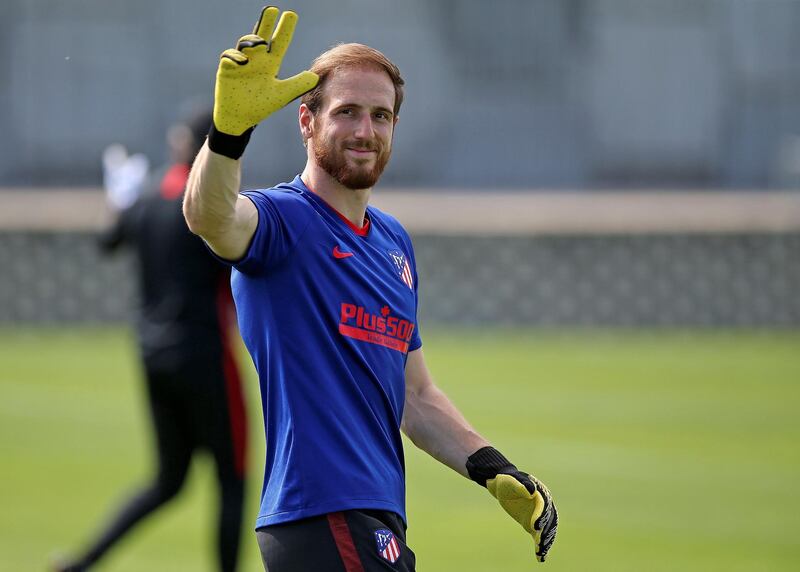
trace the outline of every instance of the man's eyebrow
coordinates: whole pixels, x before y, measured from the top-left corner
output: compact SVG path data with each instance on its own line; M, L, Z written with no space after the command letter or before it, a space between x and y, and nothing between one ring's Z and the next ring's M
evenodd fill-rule
M334 111L338 110L342 108L350 107L359 108L365 108L369 106L367 106L353 102L342 102L331 106L330 110ZM395 113L389 108L379 105L380 106L370 107L374 111L378 111L386 113L392 117Z

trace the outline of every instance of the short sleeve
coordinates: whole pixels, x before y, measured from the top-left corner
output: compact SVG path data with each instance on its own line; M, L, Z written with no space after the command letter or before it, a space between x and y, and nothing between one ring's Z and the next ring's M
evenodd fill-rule
M240 193L251 201L258 211L258 224L247 251L242 259L233 263L233 267L244 274L261 274L285 260L290 254L308 226L314 213L313 209L304 198L290 190L268 190L247 191Z

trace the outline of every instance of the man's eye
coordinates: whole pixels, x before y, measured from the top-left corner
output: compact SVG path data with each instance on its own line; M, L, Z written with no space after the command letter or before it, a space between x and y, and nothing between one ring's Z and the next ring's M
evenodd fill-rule
M352 115L353 112L352 109L346 108L341 110L340 109L339 113L345 115Z

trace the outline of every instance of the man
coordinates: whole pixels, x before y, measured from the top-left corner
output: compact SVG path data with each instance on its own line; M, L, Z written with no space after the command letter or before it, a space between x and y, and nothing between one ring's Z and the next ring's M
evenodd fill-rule
M229 283L229 271L210 256L202 241L188 231L181 212L181 200L192 162L211 124L211 109L195 109L167 132L173 162L150 178L138 199L132 192L132 179L144 174L136 155L128 160L122 147L110 148L104 158L110 204L124 208L100 241L109 252L125 245L133 249L139 268L141 306L138 312L137 329L157 447L157 469L151 481L128 500L76 559L55 565L57 571L74 572L89 570L138 523L169 501L181 490L195 450L205 448L214 456L219 490L219 509L217 521L218 570L233 572L237 566L244 492L246 428L239 375L233 358L232 322L233 312Z
M257 523L257 535L265 568L271 572L314 570L329 571L414 570L414 553L405 545L404 468L401 428L415 444L451 468L485 486L534 538L537 558L543 560L555 537L557 514L548 491L538 480L521 472L477 433L433 382L425 364L417 322L417 276L412 243L397 220L367 204L390 155L393 135L403 97L403 81L396 66L378 51L359 44L342 44L320 55L309 70L283 81L275 78L296 24L296 15L285 11L273 32L279 9L265 7L252 35L241 37L236 50L223 51L217 75L213 127L195 162L184 202L184 214L192 231L202 236L214 254L233 264L233 290L242 334L260 377L267 446L264 486ZM272 189L239 193L241 158L254 125L302 94L298 123L307 153L307 163L301 175Z

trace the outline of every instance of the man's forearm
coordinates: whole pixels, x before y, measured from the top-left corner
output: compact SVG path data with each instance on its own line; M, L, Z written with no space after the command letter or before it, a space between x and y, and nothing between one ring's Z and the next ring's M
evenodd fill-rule
M415 445L462 475L468 477L466 462L470 454L490 444L475 431L445 394L435 385L431 383L423 387L419 393L411 393L407 396L403 421L403 430Z
M194 162L187 184L183 207L184 216L191 231L210 242L227 232L234 224L241 177L241 162L211 151L206 142L201 149Z
M414 444L459 473L485 487L500 503L504 510L518 522L533 537L537 559L543 562L554 541L558 523L558 515L549 490L538 479L527 473L522 472L474 430L443 392L434 384L424 361L422 350L418 349L409 354L406 369L406 396L402 428Z

